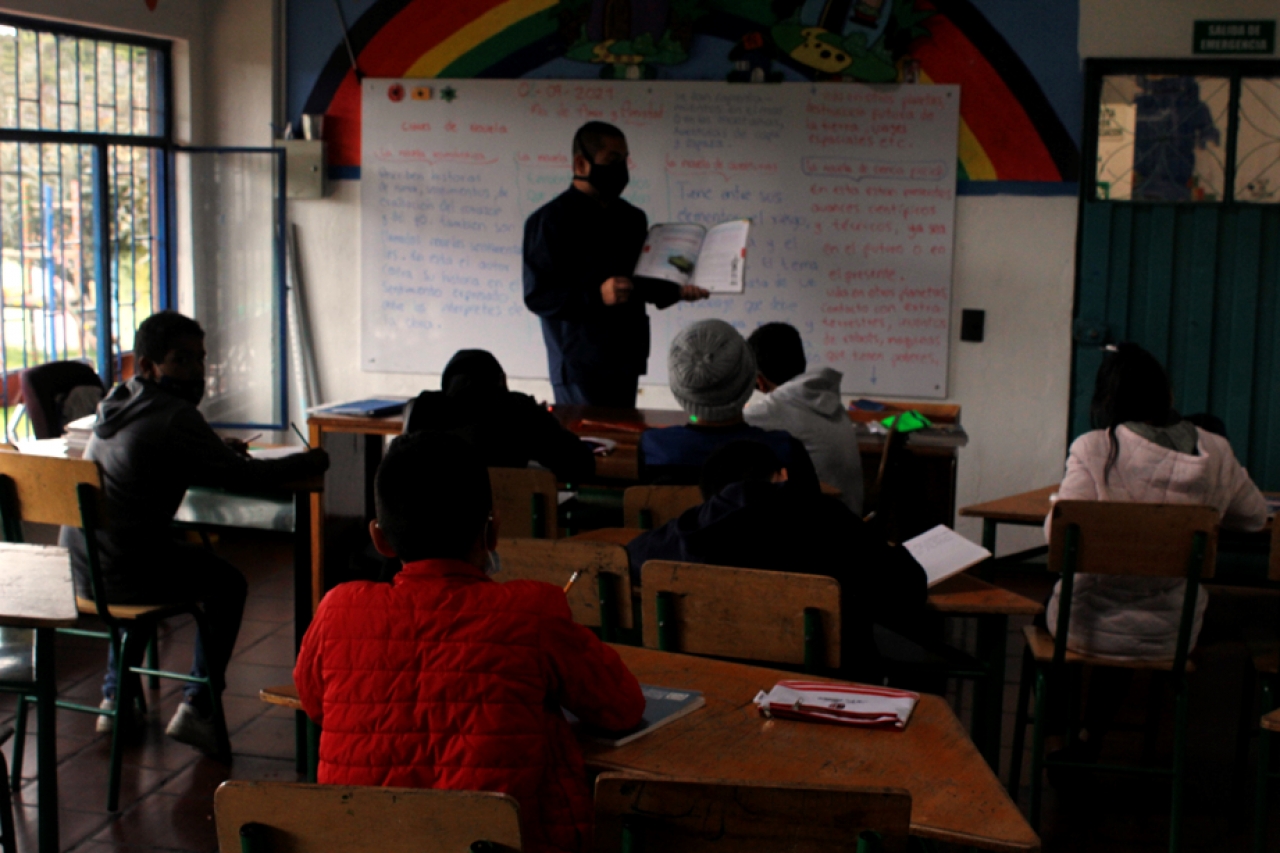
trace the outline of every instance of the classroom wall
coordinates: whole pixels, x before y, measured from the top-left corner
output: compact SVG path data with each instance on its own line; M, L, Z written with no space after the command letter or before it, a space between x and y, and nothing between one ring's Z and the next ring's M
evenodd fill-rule
M1274 0L1123 0L1080 0L1079 48L1081 57L1134 58L1138 57L1193 58L1193 26L1195 20L1276 20L1280 12L1280 5Z

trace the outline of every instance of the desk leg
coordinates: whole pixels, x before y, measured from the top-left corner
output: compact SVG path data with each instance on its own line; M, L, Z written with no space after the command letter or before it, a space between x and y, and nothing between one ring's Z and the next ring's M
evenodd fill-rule
M305 621L309 624L310 616L317 607L324 588L324 558L325 554L324 531L325 524L324 517L324 493L314 493L310 495L309 507L310 529L310 576L307 580L310 593L310 608ZM323 448L323 433L317 425L309 423L309 443L312 448Z
M59 853L59 818L57 772L55 631L51 628L40 628L36 633L37 728L38 848L41 853Z
M314 564L313 544L311 536L311 500L320 496L297 492L294 496L295 529L293 534L295 654L300 650L303 637L310 623L313 613L312 573ZM300 711L295 714L295 756L296 772L305 777L308 773L307 717Z
M997 526L997 521L986 517L983 522L982 544L984 548L991 552L993 556L995 555Z
M1002 614L986 614L977 619L977 654L987 674L976 686L974 700L974 714L973 729L977 746L998 776L1002 730L1003 698L1005 675L1005 658L1007 647L1008 617Z

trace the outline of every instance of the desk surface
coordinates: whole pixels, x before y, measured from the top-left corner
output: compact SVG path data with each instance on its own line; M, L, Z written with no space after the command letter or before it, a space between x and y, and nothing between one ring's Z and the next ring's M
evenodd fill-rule
M1055 484L1030 491L960 508L958 514L964 517L977 517L1011 524L1042 525L1051 507L1050 497L1059 487Z
M0 543L0 624L33 628L68 627L74 624L78 616L69 554L64 547L8 543Z
M1059 489L1057 484L960 508L958 514L964 517L975 517L1009 524L1039 526L1043 525L1052 505L1049 497ZM1277 493L1267 491L1266 496L1271 499L1277 498Z
M796 674L632 647L614 646L640 682L703 691L707 706L627 745L615 748L594 744L583 745L586 764L596 769L641 771L662 776L796 784L808 783L905 788L912 794L912 834L947 842L998 851L1038 851L1040 842L942 698L924 694L905 732L895 732L761 718L752 701L757 692Z

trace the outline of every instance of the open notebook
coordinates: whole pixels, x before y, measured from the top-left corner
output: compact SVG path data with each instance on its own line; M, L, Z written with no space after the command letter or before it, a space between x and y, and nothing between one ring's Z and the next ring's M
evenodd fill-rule
M963 571L991 557L991 552L967 539L944 525L939 525L902 544L926 571L928 587L932 587L946 579Z

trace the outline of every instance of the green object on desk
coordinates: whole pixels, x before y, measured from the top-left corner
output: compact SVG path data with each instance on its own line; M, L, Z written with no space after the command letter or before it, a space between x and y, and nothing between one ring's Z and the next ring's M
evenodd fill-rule
M909 432L932 426L931 422L917 410L908 410L897 415L886 418L881 421L884 426L892 428L899 432Z

